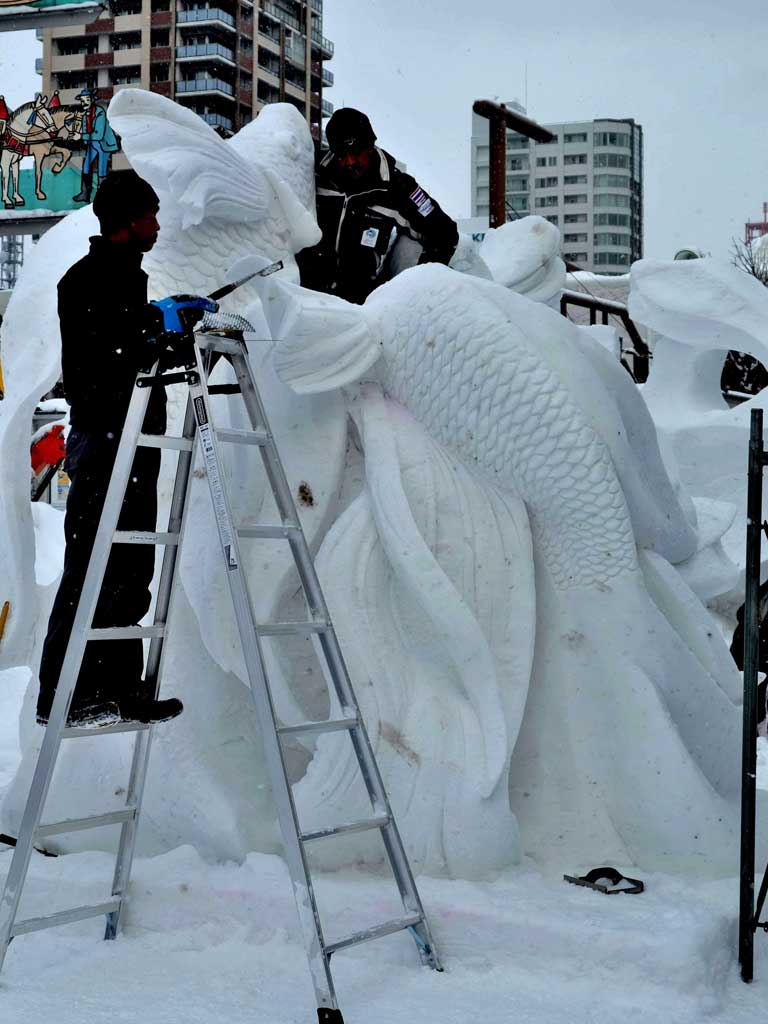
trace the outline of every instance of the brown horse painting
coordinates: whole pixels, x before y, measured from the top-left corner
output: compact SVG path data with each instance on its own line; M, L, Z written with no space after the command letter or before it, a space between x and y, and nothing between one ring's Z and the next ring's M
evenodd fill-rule
M30 155L34 157L35 173L35 190L38 200L44 200L48 197L42 189L42 174L45 161L52 157L57 161L52 169L53 173L60 173L72 157L70 150L57 145L57 141L77 138L75 113L62 108L48 110L40 101L23 104L12 113L0 143L0 178L2 182L2 200L6 210L25 205L24 197L20 194L18 184L19 166L23 157Z

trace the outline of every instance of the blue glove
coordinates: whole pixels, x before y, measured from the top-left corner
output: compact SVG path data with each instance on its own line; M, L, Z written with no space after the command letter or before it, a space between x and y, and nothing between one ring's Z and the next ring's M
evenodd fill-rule
M163 320L163 333L186 334L208 312L216 312L219 308L216 302L204 296L186 295L174 295L159 300L155 300L151 304L160 310Z

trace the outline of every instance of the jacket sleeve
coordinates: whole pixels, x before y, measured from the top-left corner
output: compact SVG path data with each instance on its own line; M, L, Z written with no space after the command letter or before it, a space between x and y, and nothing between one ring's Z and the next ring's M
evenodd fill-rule
M418 263L438 262L447 265L450 261L458 244L459 237L456 223L444 212L436 201L422 189L413 177L396 169L393 173L393 189L398 212L408 225L403 231L422 244L423 252Z

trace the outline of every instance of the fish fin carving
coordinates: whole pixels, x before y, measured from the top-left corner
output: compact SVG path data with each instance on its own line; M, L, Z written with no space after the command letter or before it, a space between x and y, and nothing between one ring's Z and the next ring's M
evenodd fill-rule
M375 384L368 384L352 404L365 452L367 486L327 534L317 559L318 569L373 745L410 852L421 866L458 873L478 868L494 870L515 859L518 852L516 824L508 809L507 766L525 708L534 647L535 599L530 534L526 510L517 496L496 492L429 437L399 404L385 400ZM297 794L302 810L324 819L349 810L354 791L355 764L347 739L334 735L322 738ZM337 857L337 843L327 856Z
M274 360L278 376L296 392L305 394L334 390L353 383L370 370L380 357L381 349L372 332L367 318L360 307L334 296L308 290L284 281L277 281L273 275L265 279L260 287L263 308L273 338L276 342Z
M319 241L320 233L313 217L273 172L242 156L195 113L159 95L136 89L122 90L111 100L108 110L109 120L121 137L132 166L162 194L164 203L167 195L181 210L181 227L188 229L210 219L236 224L258 223L266 219L276 203L283 209L295 251Z

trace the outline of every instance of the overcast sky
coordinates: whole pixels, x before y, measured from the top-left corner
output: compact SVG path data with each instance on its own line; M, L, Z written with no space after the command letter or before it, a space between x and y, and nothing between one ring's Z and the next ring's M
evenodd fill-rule
M336 106L353 105L369 112L381 144L394 153L454 216L469 216L469 147L472 101L477 98L525 99L525 65L529 115L540 122L633 116L645 129L645 255L667 259L681 246L697 246L716 255L727 255L732 235L742 236L745 219L757 219L768 193L768 14L765 0L609 0L532 0L324 0L324 33L335 42L336 55L329 65L337 80L327 96ZM34 59L41 51L32 34L0 34L0 89L13 104L31 97L39 78L34 73Z

